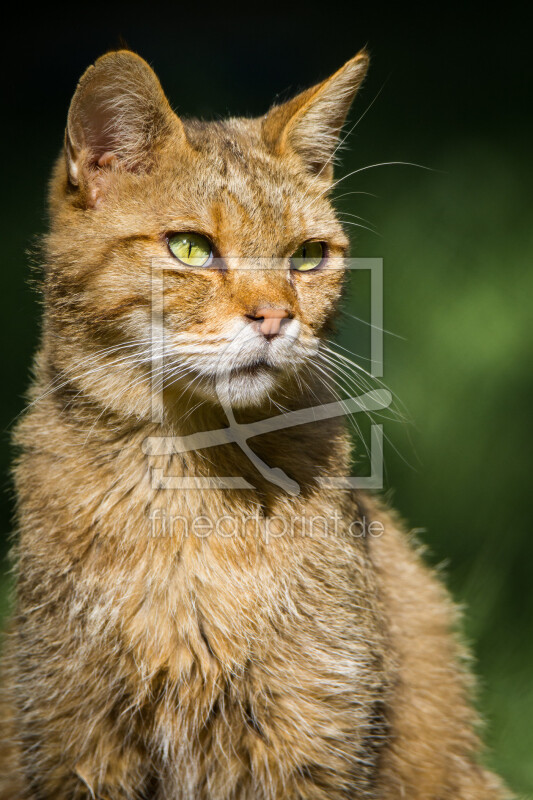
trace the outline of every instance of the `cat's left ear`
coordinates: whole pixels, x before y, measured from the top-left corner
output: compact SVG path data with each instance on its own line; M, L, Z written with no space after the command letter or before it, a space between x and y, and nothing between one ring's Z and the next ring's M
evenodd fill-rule
M326 184L332 180L333 172L333 158L341 130L352 102L367 72L369 57L364 49L325 81L303 92L284 104L274 107L263 120L263 137L268 146L279 155L296 154L310 172L318 177Z

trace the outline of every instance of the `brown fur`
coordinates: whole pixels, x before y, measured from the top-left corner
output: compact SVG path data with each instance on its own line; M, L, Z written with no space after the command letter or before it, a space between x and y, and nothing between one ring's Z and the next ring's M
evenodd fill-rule
M152 277L160 288L162 279L152 262L171 263L164 234L192 230L209 236L225 269L179 269L164 277L164 325L172 349L184 341L201 350L226 335L227 324L266 305L285 308L299 322L301 343L319 340L330 325L342 287L342 269L289 273L286 260L305 239L327 241L329 259L345 256L348 242L327 196L336 137L367 66L362 53L328 80L257 120L236 119L206 124L175 117L148 65L128 51L104 55L82 78L70 109L64 153L57 164L51 187L51 228L45 246L44 323L29 411L17 428L17 605L4 659L4 743L0 757L0 797L6 800L79 798L183 800L368 798L422 800L487 800L506 797L498 779L477 765L478 745L463 652L453 633L457 615L445 591L394 517L369 495L319 488L315 479L349 472L349 438L342 420L303 425L255 438L253 448L268 464L281 468L301 485L301 495L293 498L261 476L235 443L181 455L143 455L145 437L217 429L228 424L208 381L182 375L167 384L153 422L150 364L144 351L150 326ZM275 389L235 403L242 420L261 419L277 412L268 395L292 410L332 398L303 356L276 373ZM154 488L151 477L154 466L169 476L244 476L254 489L176 491ZM185 536L183 521L215 522L226 515L238 519L238 535ZM336 517L339 527L328 536L305 535L300 518ZM348 523L364 518L384 523L384 536L353 536ZM152 536L154 508L174 517L173 535ZM237 268L274 257L279 260L269 270ZM258 523L241 522L255 513Z

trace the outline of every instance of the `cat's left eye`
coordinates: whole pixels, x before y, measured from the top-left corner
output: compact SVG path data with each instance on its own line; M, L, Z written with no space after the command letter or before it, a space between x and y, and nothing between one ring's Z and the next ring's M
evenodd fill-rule
M168 236L168 245L171 252L174 256L186 266L197 267L205 267L210 265L213 259L213 253L211 244L205 236L194 233L179 233Z
M315 269L322 263L324 256L324 246L322 242L314 241L309 241L302 244L291 257L291 267L297 271L302 272L306 272Z

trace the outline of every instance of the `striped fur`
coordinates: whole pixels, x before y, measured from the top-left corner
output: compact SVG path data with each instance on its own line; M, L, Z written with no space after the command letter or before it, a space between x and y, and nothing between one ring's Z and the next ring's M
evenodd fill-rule
M343 284L342 267L298 275L288 269L288 257L307 238L324 241L331 264L346 256L348 241L327 194L339 130L366 69L367 55L358 55L330 79L259 119L231 119L211 124L177 119L150 68L138 56L123 51L105 56L81 78L69 115L64 152L55 169L50 192L51 221L43 252L44 319L28 410L16 431L17 540L14 552L17 577L16 607L3 659L1 800L271 800L373 798L383 800L495 800L506 795L496 778L478 765L479 746L464 650L455 636L456 612L438 578L425 567L417 548L395 517L372 496L320 488L316 478L346 474L350 463L350 439L342 419L304 425L258 437L251 444L261 459L299 481L300 495L293 498L263 477L235 443L183 454L145 456L142 444L148 436L186 434L228 425L214 392L214 375L220 362L232 376L232 403L242 423L333 398L331 389L320 374L316 353L330 330ZM216 248L221 269L177 269L166 246L166 233L193 230L209 236ZM290 311L294 342L279 337L267 346L248 333L247 316L266 304ZM151 480L154 468L171 477L244 476L253 489L165 490ZM367 519L383 524L383 536L358 536L352 524ZM305 519L336 520L325 536L307 530ZM161 391L155 392L150 369L155 355L161 357ZM153 294L163 298L164 315L153 317ZM253 367L260 346L267 367Z

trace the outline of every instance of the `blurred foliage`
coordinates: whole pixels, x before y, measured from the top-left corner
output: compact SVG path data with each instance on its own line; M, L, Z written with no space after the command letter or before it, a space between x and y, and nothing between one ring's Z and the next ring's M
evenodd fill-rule
M170 29L157 35L134 27L109 32L81 30L76 43L58 46L59 32L46 49L35 37L12 97L15 136L6 128L7 150L16 154L4 165L9 192L3 196L4 264L2 304L4 389L0 403L5 429L0 456L0 467L8 485L8 427L20 409L37 334L39 310L27 282L24 251L43 227L43 188L61 139L68 98L83 67L125 33L127 42L151 60L180 111L210 116L227 113L262 113L278 90L308 84L332 70L368 40L375 57L375 66L352 121L382 92L349 139L337 176L383 161L405 160L431 167L431 171L401 165L372 168L341 181L336 189L338 209L370 219L380 236L353 226L353 255L383 257L385 296L385 380L406 407L414 424L386 421L386 487L391 500L427 544L430 561L444 565L444 575L458 602L465 605L465 631L474 651L480 682L479 705L486 720L490 762L518 792L533 794L533 641L530 635L533 606L530 571L533 554L530 518L532 348L533 250L530 138L532 117L522 101L527 81L521 53L515 42L503 61L489 62L486 52L502 38L514 42L521 24L510 15L492 29L467 28L462 10L439 20L439 35L418 17L390 18L384 33L380 9L340 28L324 19L323 36L335 35L318 60L308 59L308 40L297 18L261 20L262 39L238 36L259 21L224 20L214 32L202 27L205 57L199 59L194 38L180 45L181 63L188 62L186 77L177 67ZM339 342L361 356L367 354L367 334L349 314L361 315L355 282L340 325ZM0 506L0 522L9 530L10 504L7 491ZM0 612L6 608L7 577L0 590ZM38 142L29 124L36 117L42 120ZM220 52L218 36L230 39L235 45ZM34 88L31 108L22 102L30 86ZM270 58L273 41L285 59ZM451 41L454 58L446 60Z
M385 335L385 381L405 405L415 424L407 430L396 422L385 422L387 486L393 487L392 500L428 546L432 563L444 565L444 572L457 600L466 607L465 629L478 661L480 704L488 723L487 740L492 751L490 761L518 791L533 791L533 683L533 642L528 634L533 616L530 566L533 555L529 510L532 427L531 406L533 343L530 332L533 285L532 201L523 172L527 157L524 152L502 153L478 142L462 141L433 157L432 162L441 171L395 179L381 175L364 180L378 196L379 213L373 218L371 201L352 203L350 209L377 222L381 239L376 243L364 230L356 237L355 254L384 256L385 326L393 335ZM347 347L358 350L351 319L346 318L340 340Z

